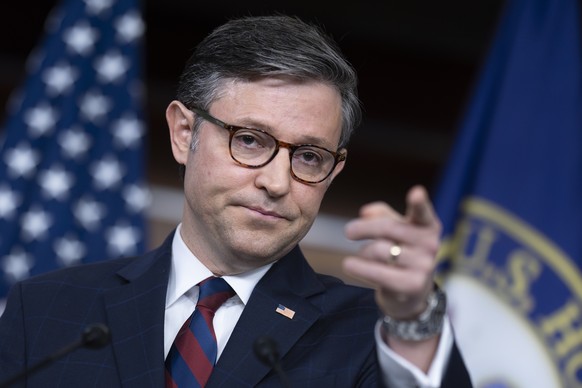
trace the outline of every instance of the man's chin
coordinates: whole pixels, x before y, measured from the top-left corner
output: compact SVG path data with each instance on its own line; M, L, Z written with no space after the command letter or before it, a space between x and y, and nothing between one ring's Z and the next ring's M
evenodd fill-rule
M267 238L262 237L255 234L249 236L239 235L236 242L233 245L233 252L236 252L238 259L247 263L254 263L254 268L276 261L291 251L298 241L292 240L285 241L285 238L272 239L279 234L272 231Z

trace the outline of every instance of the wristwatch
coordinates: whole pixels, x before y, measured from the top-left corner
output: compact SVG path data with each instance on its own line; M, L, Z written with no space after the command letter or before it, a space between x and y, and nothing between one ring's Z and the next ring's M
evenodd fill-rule
M441 333L444 320L444 316L446 312L446 295L440 288L435 286L434 290L429 296L427 302L427 307L416 320L398 320L386 315L382 321L382 325L386 333L404 340L415 341L421 341L435 336Z

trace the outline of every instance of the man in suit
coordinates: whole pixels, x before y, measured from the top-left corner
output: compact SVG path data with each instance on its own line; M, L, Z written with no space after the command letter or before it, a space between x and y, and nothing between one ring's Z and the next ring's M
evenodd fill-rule
M370 285L370 289L346 285L338 279L313 272L297 246L315 220L324 194L346 163L346 146L360 116L355 73L331 39L315 27L286 16L240 18L218 28L199 44L182 73L176 100L170 103L166 112L173 155L182 169L185 197L182 221L161 247L145 255L65 269L21 282L12 289L0 326L0 381L34 364L78 338L84 327L94 322L104 322L110 329L112 345L97 349L80 349L20 381L27 386L84 387L155 387L180 385L173 364L177 354L187 360L189 351L174 344L188 331L188 323L200 309L197 300L205 298L201 283L208 277L223 278L235 294L220 305L210 320L216 339L211 363L217 363L200 385L211 387L288 386L350 387L354 386L429 387L465 387L472 386L445 314L445 296L432 280L441 227L423 187L415 187L407 194L407 210L403 216L383 202L363 206L359 218L346 225L346 235L353 240L369 240L357 255L344 259L344 272ZM263 363L252 350L257 339L265 334L275 340L279 361L273 352L273 364ZM203 362L196 358L192 371Z

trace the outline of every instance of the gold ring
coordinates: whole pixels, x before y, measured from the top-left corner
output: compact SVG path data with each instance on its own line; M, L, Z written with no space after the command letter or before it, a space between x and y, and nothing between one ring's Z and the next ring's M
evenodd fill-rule
M395 244L391 246L389 250L390 256L389 262L391 263L395 263L399 260L398 259L402 252L402 249L400 245L396 244Z

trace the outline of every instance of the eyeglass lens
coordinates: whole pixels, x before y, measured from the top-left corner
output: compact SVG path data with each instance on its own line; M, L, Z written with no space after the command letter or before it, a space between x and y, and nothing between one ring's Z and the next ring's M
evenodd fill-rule
M232 133L230 145L232 157L240 163L253 167L259 167L264 165L270 161L275 155L278 149L278 142L275 138L268 134L257 130L249 129L240 129ZM335 158L329 151L315 146L305 145L299 147L285 146L290 149L291 155L291 167L293 172L298 178L306 181L315 182L324 179L330 172L333 168L335 163Z

